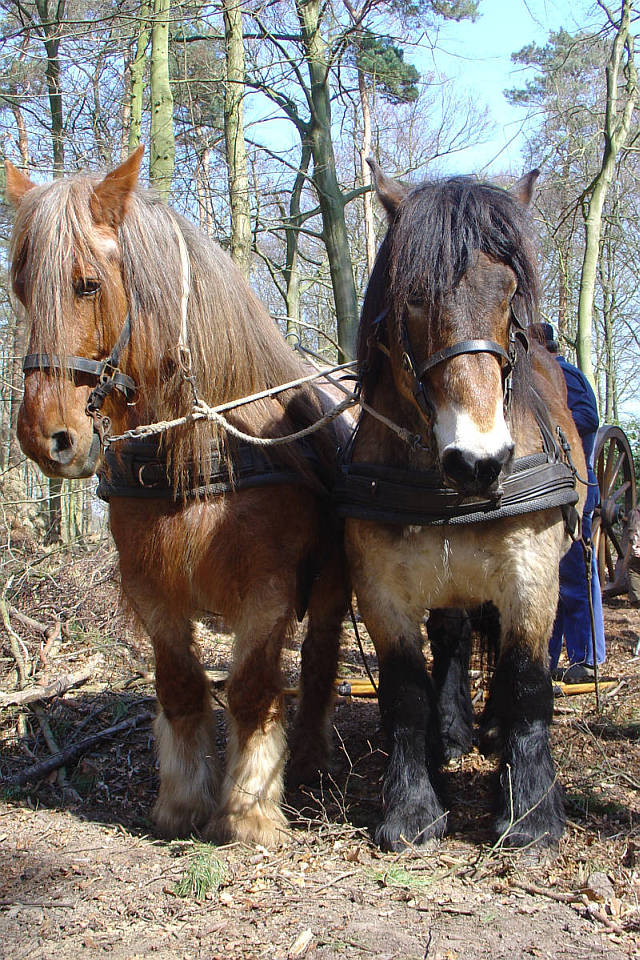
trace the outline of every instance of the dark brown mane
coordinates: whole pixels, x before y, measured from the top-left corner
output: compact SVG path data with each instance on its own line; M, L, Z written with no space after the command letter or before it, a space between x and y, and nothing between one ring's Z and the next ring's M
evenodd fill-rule
M183 377L178 349L181 324L183 276L176 225L182 233L189 254L191 278L188 312L188 341L199 395L211 405L241 397L303 376L306 372L227 254L185 219L173 213L151 193L137 188L119 233L123 280L129 304L132 327L131 341L121 365L141 388L140 416L148 420L171 419L188 413L192 395ZM108 254L91 239L96 233L89 206L97 178L81 175L30 190L18 209L12 244L12 278L18 293L26 278L29 312L35 319L31 345L34 352L73 354L69 318L73 316L73 277L79 274L106 280ZM305 426L322 414L314 388L305 387L279 397L245 406L228 417L249 434L277 436ZM202 423L164 435L175 483L189 464L206 461L212 438L227 443L214 424ZM294 464L301 473L309 477L309 465L295 445L277 448L272 457ZM325 474L335 457L330 436L319 436L314 443ZM105 356L114 344L122 320L106 317L103 335ZM115 303L105 288L102 306Z
M360 321L357 356L366 396L377 379L382 355L374 346L378 325L384 322L388 337L399 339L400 326L408 301L419 300L424 303L431 322L424 332L427 353L439 329L441 308L444 296L452 289L471 265L479 251L498 262L505 263L514 271L518 285L513 305L514 312L524 327L537 320L537 298L538 282L530 220L525 207L510 192L467 176L417 185L402 201L380 249L366 292ZM530 365L525 351L518 344L519 358L514 377L514 406L522 402L530 406ZM384 320L378 318L387 310Z

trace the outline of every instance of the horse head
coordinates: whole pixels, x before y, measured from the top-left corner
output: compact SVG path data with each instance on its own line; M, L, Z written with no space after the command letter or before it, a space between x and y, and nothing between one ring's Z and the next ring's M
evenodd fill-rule
M18 415L18 437L24 453L36 462L47 476L74 478L90 476L96 468L102 445L86 407L100 384L110 413L118 419L136 388L132 380L117 370L118 360L128 347L128 303L122 277L118 232L137 181L143 149L139 148L130 158L100 181L85 176L67 178L40 187L6 160L7 196L16 211L11 247L11 275L13 290L25 311L29 327L28 355L25 361L24 397Z
M465 176L425 183L411 189L385 176L378 165L370 161L376 190L389 218L386 246L386 300L388 345L396 388L410 401L433 434L444 482L464 495L484 495L499 491L500 478L509 471L515 446L507 418L514 364L527 345L523 330L532 317L537 279L525 208L529 204L538 170L521 179L512 193Z

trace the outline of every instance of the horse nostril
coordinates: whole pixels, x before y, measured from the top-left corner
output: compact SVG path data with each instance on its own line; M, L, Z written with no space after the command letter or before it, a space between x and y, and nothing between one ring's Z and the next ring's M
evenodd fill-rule
M474 475L480 490L488 489L499 476L502 468L502 464L497 458L491 457L487 457L477 461L474 471Z
M480 495L489 489L499 477L504 463L497 457L484 457L476 458L457 448L447 450L442 459L442 465L443 473L452 485L464 493Z
M61 430L51 434L49 445L49 454L52 460L63 465L70 463L75 454L76 440L74 432L66 430Z

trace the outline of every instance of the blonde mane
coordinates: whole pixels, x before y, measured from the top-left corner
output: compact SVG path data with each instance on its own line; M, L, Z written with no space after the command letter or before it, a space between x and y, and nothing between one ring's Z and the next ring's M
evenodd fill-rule
M211 405L245 396L304 375L306 371L225 251L186 220L170 210L150 192L136 188L119 231L119 252L97 229L91 213L91 199L99 178L80 175L29 190L18 208L12 243L12 277L16 290L24 297L32 323L31 351L63 355L73 354L73 285L78 276L95 277L108 285L109 265L120 254L121 274L131 317L131 340L120 365L139 385L141 398L131 415L139 421L177 418L189 412L193 397L180 361L179 346L182 317L183 272L176 226L181 230L189 256L191 280L187 317L187 336L199 396ZM308 424L322 415L315 389L307 387L242 407L229 418L249 434L273 436L285 434ZM176 486L191 466L204 474L213 439L228 453L230 445L214 424L200 423L164 434L165 448ZM119 299L104 285L100 304L101 346L107 356L120 331L123 317L108 315ZM296 446L284 446L272 455L309 477L309 465ZM326 433L314 445L325 469L335 457L332 440Z

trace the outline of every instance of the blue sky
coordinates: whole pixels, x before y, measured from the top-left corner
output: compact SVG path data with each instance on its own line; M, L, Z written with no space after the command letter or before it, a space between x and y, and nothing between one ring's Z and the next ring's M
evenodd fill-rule
M447 167L452 172L476 172L488 174L506 171L521 173L522 129L526 119L524 110L509 106L502 93L506 89L523 85L526 75L521 68L511 62L511 54L533 41L543 46L550 32L564 26L571 33L602 21L603 14L590 0L480 0L480 15L476 22L445 23L440 29L436 48L418 61L415 57L409 56L421 70L435 70L445 77L454 78L458 93L471 95L479 104L487 107L495 129L490 142L460 153Z

